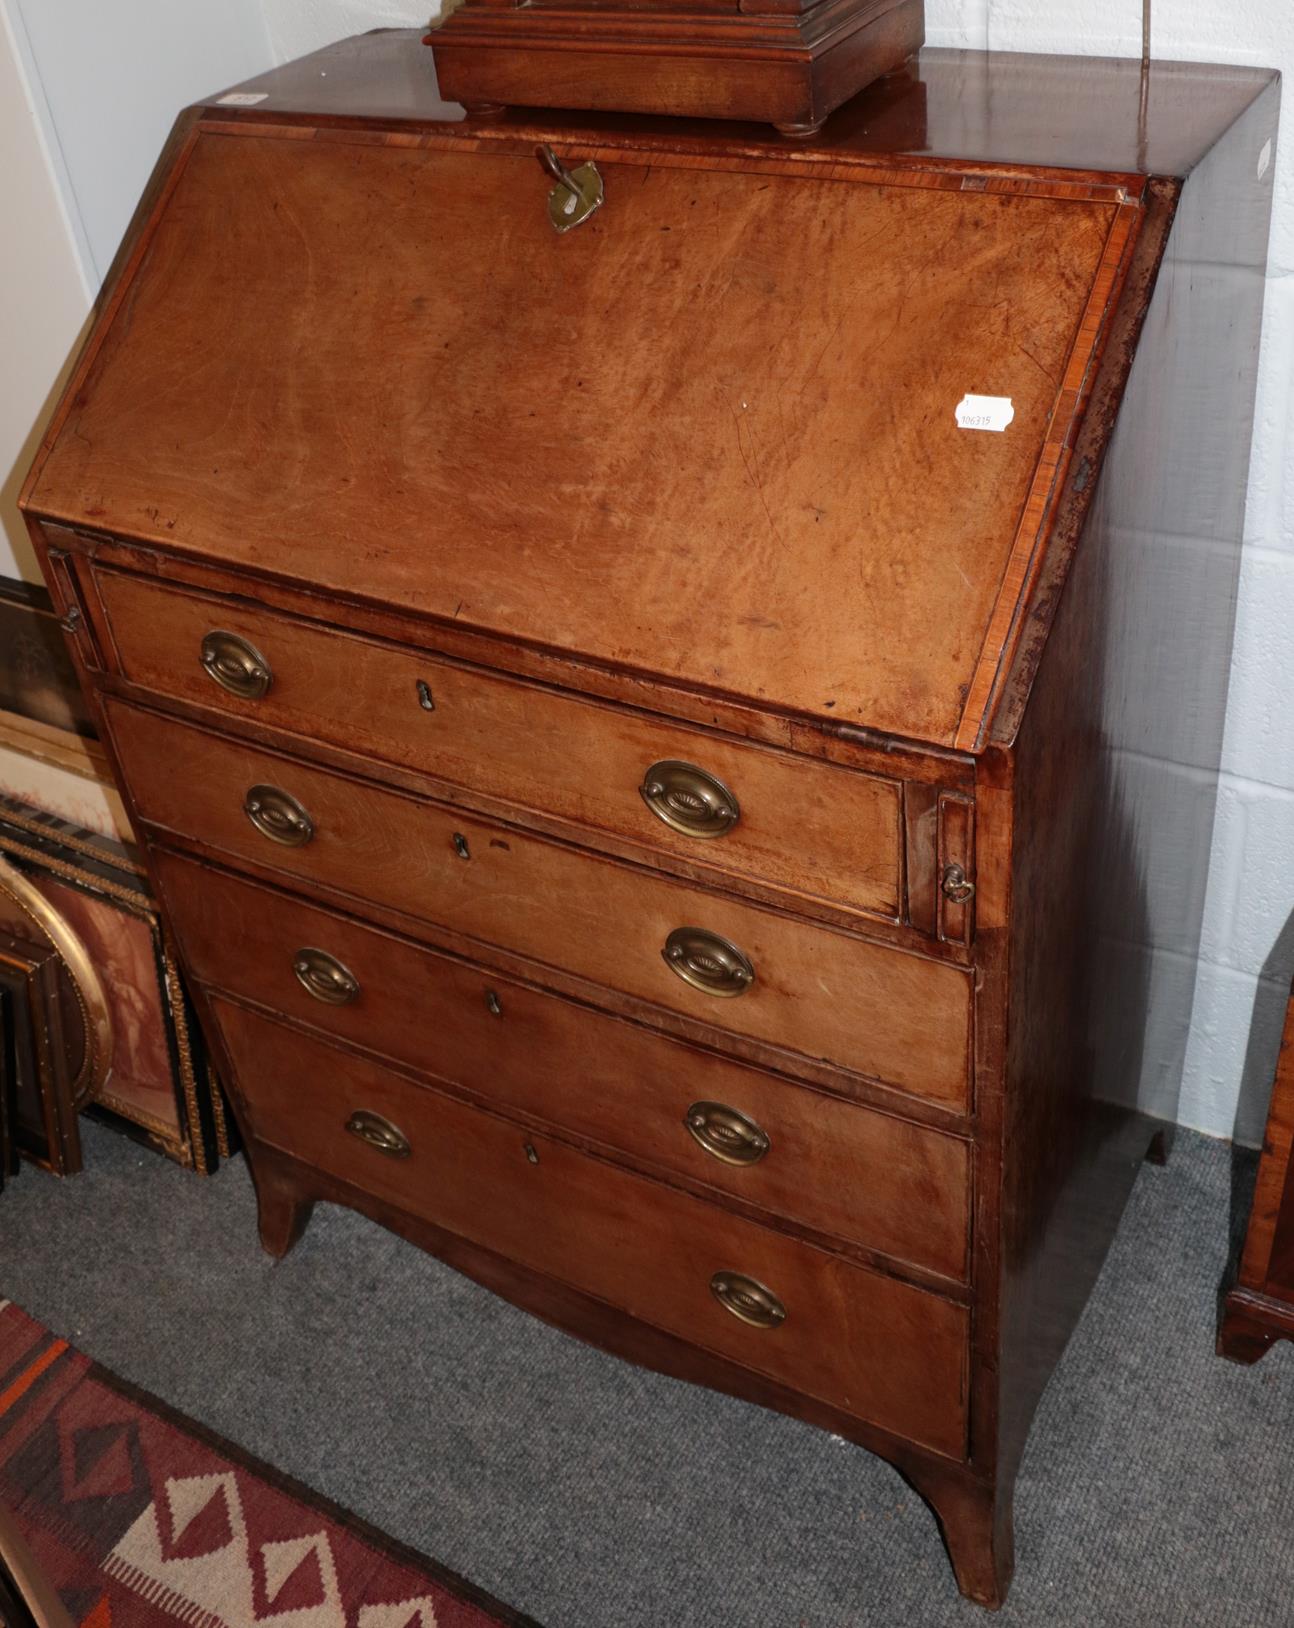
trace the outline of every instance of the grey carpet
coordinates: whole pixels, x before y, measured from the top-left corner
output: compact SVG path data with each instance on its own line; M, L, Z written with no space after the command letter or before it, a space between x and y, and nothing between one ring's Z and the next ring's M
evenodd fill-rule
M931 1515L885 1464L790 1420L630 1368L536 1323L356 1215L321 1206L296 1253L275 1267L257 1249L251 1188L241 1160L204 1183L98 1128L87 1131L88 1173L63 1185L28 1170L0 1198L0 1291L107 1365L554 1628L922 1628L990 1622L957 1598ZM1054 1628L1263 1628L1294 1623L1294 1347L1279 1347L1253 1370L1222 1363L1213 1354L1215 1292L1227 1251L1231 1156L1225 1146L1183 1134L1168 1170L1145 1169L1099 1287L1040 1410L1017 1491L1017 1582L996 1624Z

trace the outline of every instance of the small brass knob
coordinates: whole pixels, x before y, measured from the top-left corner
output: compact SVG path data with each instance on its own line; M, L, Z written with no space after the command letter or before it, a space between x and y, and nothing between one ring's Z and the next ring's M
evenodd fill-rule
M292 847L302 846L311 841L315 833L313 821L303 806L287 792L273 786L261 784L251 787L244 798L244 812L260 833L281 845Z
M952 902L959 904L968 902L975 894L975 885L968 877L961 864L952 863L945 868L941 882L942 893Z
M354 975L337 959L325 951L316 948L306 947L298 951L293 962L294 973L306 992L321 1003L339 1006L353 1002L360 995L360 985Z
M674 830L691 837L712 838L724 835L736 825L740 814L738 802L733 793L714 776L692 764L675 760L661 760L647 770L640 788L640 794L650 811Z
M755 968L743 951L719 935L701 928L683 927L670 932L661 954L672 971L691 986L711 995L727 998L743 995L755 982Z
M729 1271L721 1271L714 1274L710 1282L711 1293L723 1308L743 1322L760 1329L775 1329L785 1321L787 1314L785 1306L773 1292L757 1281L743 1274Z
M64 632L70 635L78 632L82 621L82 612L78 606L72 605L60 619L60 626Z
M691 1105L685 1116L684 1122L690 1134L706 1152L725 1163L740 1166L749 1166L757 1163L767 1155L771 1146L769 1137L752 1119L734 1108L715 1102L701 1101Z
M262 698L268 691L272 682L272 672L266 660L250 642L238 635L224 630L213 630L205 635L201 644L201 665L210 677L228 692L241 699L254 700Z
M353 1112L345 1124L345 1129L374 1150L393 1158L408 1158L411 1153L411 1145L399 1128L383 1117L374 1113L362 1110Z

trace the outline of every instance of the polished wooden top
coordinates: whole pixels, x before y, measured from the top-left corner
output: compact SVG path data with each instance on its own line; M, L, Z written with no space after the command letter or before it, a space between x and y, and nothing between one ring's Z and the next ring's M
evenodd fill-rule
M1150 69L1144 118L1140 66L1135 60L925 48L908 70L874 85L837 112L809 150L902 155L1028 167L1047 166L1093 171L1185 176L1275 77L1271 69L1156 61ZM238 90L267 97L249 116L294 112L326 117L426 122L459 116L438 98L432 52L423 45L421 30L382 30L348 39L247 82ZM568 132L656 131L678 141L721 139L785 153L788 145L764 126L561 112L548 121ZM535 122L533 114L515 111L491 128L500 133Z

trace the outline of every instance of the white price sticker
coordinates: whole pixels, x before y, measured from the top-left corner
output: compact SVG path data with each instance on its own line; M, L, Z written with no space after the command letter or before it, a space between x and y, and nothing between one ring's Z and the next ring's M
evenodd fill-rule
M254 106L268 99L269 93L253 93L231 92L220 97L216 105L224 106L247 107Z
M1012 398L989 396L967 393L956 407L956 421L960 429L999 433L1004 432L1016 416Z

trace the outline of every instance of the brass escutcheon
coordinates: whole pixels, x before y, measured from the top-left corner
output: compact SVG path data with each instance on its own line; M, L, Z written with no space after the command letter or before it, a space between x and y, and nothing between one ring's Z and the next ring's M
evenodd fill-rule
M751 962L744 952L720 935L698 927L681 927L670 932L662 951L663 959L673 972L691 986L710 995L727 998L743 995L755 983L755 972Z
M691 1104L683 1121L690 1134L707 1153L729 1165L750 1166L762 1160L770 1150L770 1139L758 1124L735 1108L715 1102L702 1101Z
M649 809L668 826L684 835L700 838L712 838L724 835L738 823L740 811L736 797L721 781L696 765L676 760L661 760L647 769L639 792Z
M787 1315L786 1308L777 1295L756 1280L743 1274L730 1271L721 1271L714 1274L710 1282L711 1293L723 1308L745 1323L760 1329L775 1329L784 1322Z
M205 635L201 644L201 665L210 677L227 691L241 699L254 700L262 698L268 691L272 682L272 672L267 661L251 643L239 635L223 630L213 630Z
M569 171L551 147L544 144L536 147L535 154L542 168L556 183L548 196L548 212L550 221L557 233L565 233L587 220L603 203L605 194L601 173L593 162L586 162Z

